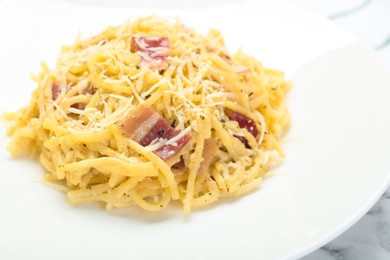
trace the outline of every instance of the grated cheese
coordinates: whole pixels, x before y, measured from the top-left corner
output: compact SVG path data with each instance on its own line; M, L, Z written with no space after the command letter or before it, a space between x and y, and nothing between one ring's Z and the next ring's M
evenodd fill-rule
M215 30L210 30L208 35L202 35L180 23L151 16L127 22L119 26L111 26L99 34L84 40L77 38L73 45L63 47L54 69L41 62L42 72L32 78L39 84L28 106L8 117L15 122L8 132L12 135L9 151L15 156L29 154L38 155L42 164L48 172L47 179L64 180L70 202L77 204L99 201L105 202L107 209L137 205L145 210L157 211L167 206L171 200L181 200L185 211L212 203L223 197L237 196L255 188L269 169L281 163L284 155L279 144L279 138L288 126L289 116L284 100L285 94L290 85L283 77L283 73L265 68L258 61L239 50L232 56L224 45L222 34ZM123 135L120 125L140 104L153 108L158 114L139 124L134 134L130 137ZM157 137L145 148L140 143L161 116L180 133L169 140ZM229 119L227 110L238 112L254 121L259 133L256 137ZM174 150L166 150L174 156L168 160L161 159L156 151L167 144L176 147L181 146L180 139L189 134L192 138L176 155ZM169 38L169 48L162 46L150 47L138 37L147 37L158 42L160 36ZM53 83L58 84L60 92L53 102ZM247 139L250 149L246 147L236 136ZM134 50L132 40L146 52ZM164 65L164 69L156 69L159 65Z

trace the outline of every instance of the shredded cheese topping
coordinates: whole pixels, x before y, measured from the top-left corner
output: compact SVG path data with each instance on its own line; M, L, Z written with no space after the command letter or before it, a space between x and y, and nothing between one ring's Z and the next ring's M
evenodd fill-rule
M224 44L222 35L217 30L210 30L206 37L182 25L179 21L172 23L155 16L142 18L119 26L111 26L99 34L88 39L76 41L73 45L63 47L55 68L51 69L42 62L42 72L35 76L38 86L32 95L29 105L16 112L4 116L15 123L7 130L12 139L8 148L13 157L36 155L47 171L44 179L61 184L67 188L67 196L70 202L76 204L95 202L104 202L107 209L136 205L148 211L157 211L167 206L170 201L181 201L185 212L190 212L191 208L207 205L225 197L238 196L256 188L268 170L280 162L284 156L278 140L288 126L289 114L283 99L291 83L285 81L283 73L263 67L261 63L239 50L235 55L230 55ZM181 133L169 140L157 138L145 148L121 132L119 125L133 109L142 104L153 108ZM168 67L160 71L140 64L154 58L132 49L132 36L168 37L169 48L166 60ZM185 134L192 135L191 141L174 161L164 161L153 152L167 144L174 145ZM235 111L253 120L259 132L256 137L227 117L227 111ZM204 153L205 140L214 139L218 149L209 153ZM200 171L204 154L212 156L206 171ZM58 98L52 100L54 82L60 86ZM184 167L176 169L173 165L183 159ZM249 149L237 137L246 138ZM157 46L154 51L160 55L160 50ZM139 45L145 44L138 40Z

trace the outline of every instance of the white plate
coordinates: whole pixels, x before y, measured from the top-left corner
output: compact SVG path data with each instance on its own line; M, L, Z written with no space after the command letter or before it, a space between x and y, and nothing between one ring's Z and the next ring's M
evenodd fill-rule
M106 212L96 206L73 207L66 203L65 195L50 188L41 181L43 170L36 161L11 159L4 149L8 141L4 136L5 129L0 127L0 258L11 259L153 259L273 259L296 258L309 253L338 235L354 223L371 207L389 183L390 111L390 80L388 74L370 51L356 43L355 38L327 20L284 4L267 1L230 1L225 5L218 2L201 1L197 4L177 1L166 8L161 4L154 10L141 10L121 3L121 9L80 6L58 2L16 3L0 2L0 82L2 93L0 100L0 112L11 111L27 103L30 94L35 86L28 78L30 72L38 72L41 58L53 65L61 44L72 42L80 29L85 37L100 31L110 24L119 24L129 18L152 13L170 17L181 16L185 23L201 31L213 26L222 30L229 48L234 51L240 46L269 66L285 70L295 83L288 96L292 115L291 140L284 145L287 156L286 163L262 183L258 190L239 199L222 201L213 207L196 211L186 218L179 210L167 210L160 213L145 213L135 209Z

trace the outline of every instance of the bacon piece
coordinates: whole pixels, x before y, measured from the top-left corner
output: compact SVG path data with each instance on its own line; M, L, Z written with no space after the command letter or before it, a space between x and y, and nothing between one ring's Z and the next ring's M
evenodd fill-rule
M234 137L238 139L244 144L247 149L250 149L251 147L251 145L250 147L248 141L245 137L237 135L233 135Z
M169 48L169 41L167 37L151 36L132 36L132 50L137 52L141 59L141 65L148 67L151 69L156 69L161 70L167 67L168 65L166 58L168 54Z
M59 84L60 83L53 83L52 86L52 100L54 101L58 98L61 93L61 88ZM72 108L75 108L80 110L84 110L86 106L85 104L81 103L76 103L71 105ZM87 94L85 93L94 94L94 90L90 87L86 87L88 88L83 89L82 93ZM66 92L70 91L71 88L68 87L66 91Z
M203 161L202 161L198 170L197 174L200 175L206 172L209 168L211 164L215 157L215 155L219 148L216 140L211 138L205 140L204 144L204 148L202 154ZM172 166L173 168L177 169L181 169L185 167L185 163L183 157L181 157L179 162L178 162Z
M230 116L229 115L229 119L237 122L241 128L244 128L249 132L255 137L258 135L258 130L254 121L250 118L249 118L242 114L237 112L232 112Z
M191 140L191 136L187 134L185 134L174 143L175 144L164 145L155 151L155 153L165 160L171 158L175 155ZM180 130L176 130L171 128L163 137L164 139L169 140L175 137L181 133L181 131Z
M162 48L169 48L169 41L167 37L153 36L133 36L132 38L134 46L137 50L148 50L148 49L161 47Z
M250 118L249 118L242 114L237 112L232 112L229 116L229 118L230 120L238 122L240 128L244 128L255 137L257 137L258 133L258 130L254 121ZM238 139L244 144L246 148L250 148L250 147L247 140L243 136L234 136Z
M153 127L159 119L160 115L156 114L154 110L150 108L141 105L136 108L120 125L123 133L138 142L140 142ZM140 144L144 146L146 144Z
M181 169L185 167L185 163L183 157L180 157L180 161L176 163L172 166L172 168L177 169Z
M71 107L76 109L83 110L85 109L86 105L82 103L74 103L76 104L72 104Z
M203 161L202 161L198 170L198 175L205 173L209 168L211 163L213 160L215 156L215 154L218 150L218 148L219 148L215 139L210 138L205 140L203 152L202 153Z
M61 93L61 89L58 83L53 83L52 86L52 100L55 101Z
M140 105L126 118L123 121L120 125L122 132L139 143L144 147L150 145L155 140L161 139L170 140L180 135L182 131L173 129L163 117L155 111L152 108ZM154 152L161 158L165 160L169 159L178 154L181 149L191 140L191 136L185 133L172 144L165 144L156 150Z
M154 139L159 138L163 138L168 140L172 137L168 137L173 129L170 127L169 123L158 115L158 119L154 126L149 130L149 131L139 142L141 145L146 146L150 144Z

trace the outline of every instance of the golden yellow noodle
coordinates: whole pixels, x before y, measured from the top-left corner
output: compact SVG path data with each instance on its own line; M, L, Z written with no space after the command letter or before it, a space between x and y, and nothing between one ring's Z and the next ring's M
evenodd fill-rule
M204 206L225 197L238 196L256 188L269 168L279 162L284 156L278 140L289 124L289 115L284 102L285 94L290 85L284 78L283 73L263 67L261 63L240 51L231 56L225 47L222 35L217 30L210 30L207 36L199 34L177 22L172 22L156 17L147 17L119 26L111 26L98 35L85 40L77 40L73 45L63 47L54 70L42 62L42 72L35 76L38 86L32 95L29 105L14 113L6 114L5 118L13 123L7 132L12 138L8 148L13 157L36 156L47 171L45 179L54 182L60 181L66 188L69 201L75 204L103 201L108 209L136 205L148 211L157 211L167 206L171 200L182 201L185 212L190 212L191 208ZM183 148L182 155L186 168L175 169L152 151L123 134L119 125L135 107L141 104L151 107L169 122L175 122L175 128L182 131L187 129L192 137L188 145ZM159 71L140 66L140 56L131 50L131 39L133 35L168 37L170 45L167 60L169 65L165 70ZM236 111L254 120L259 131L256 138L226 115L226 111ZM214 153L208 169L202 172L200 170L206 139L214 139L218 149ZM61 92L56 101L52 100L52 84L61 85ZM236 136L244 137L251 148L247 148ZM75 104L85 104L81 110Z

